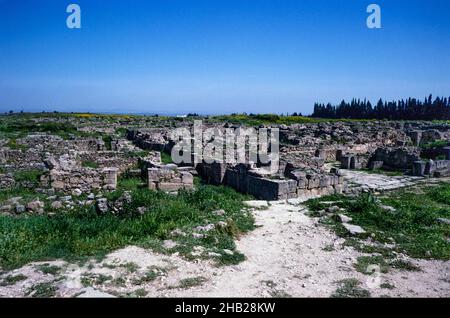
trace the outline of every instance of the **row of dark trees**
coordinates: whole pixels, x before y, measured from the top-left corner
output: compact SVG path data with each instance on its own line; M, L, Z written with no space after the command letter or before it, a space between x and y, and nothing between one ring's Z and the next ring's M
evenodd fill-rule
M422 101L414 98L409 98L405 100L393 101L387 101L379 100L376 105L372 105L370 101L357 99L354 99L349 103L343 100L339 105L323 104L315 103L312 117L321 118L339 118L362 119L378 119L401 120L450 120L450 98L444 98L438 97L433 100L432 95Z

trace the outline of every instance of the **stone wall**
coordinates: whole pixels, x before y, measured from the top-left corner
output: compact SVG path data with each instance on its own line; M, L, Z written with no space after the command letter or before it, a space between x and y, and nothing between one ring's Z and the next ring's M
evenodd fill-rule
M383 162L382 167L386 169L398 169L403 170L408 169L412 169L414 162L420 160L420 155L418 149L414 147L402 147L398 148L378 148L370 158L370 162Z
M277 179L264 177L258 169L249 165L240 164L235 166L227 166L221 163L214 163L210 164L202 163L197 166L197 170L199 174L207 183L227 185L242 193L250 194L259 199L268 200L278 200L294 198L301 196L323 194L341 193L344 189L343 178L336 173L310 173L298 171L291 173L291 178Z
M158 152L165 151L169 151L168 146L169 148L169 140L167 136L167 131L163 129L140 129L138 130L127 130L127 138L133 141L134 144L140 148L145 150L160 151Z
M450 176L450 160L436 160L438 161L431 160L425 161L419 160L414 162L413 171L413 175L418 176L439 177L443 177Z
M102 151L98 152L77 152L76 156L81 165L84 162L93 162L97 164L99 168L115 167L119 169L120 172L123 172L132 167L138 162L138 159L129 156L125 153L113 151Z
M11 174L0 174L0 189L5 189L13 187L15 184L15 180L13 175Z
M148 188L152 190L159 190L171 192L173 191L177 191L180 189L192 189L194 185L193 182L193 175L186 171L179 171L175 165L166 165L159 168L147 168L147 180Z
M81 167L77 165L75 160L67 155L65 155L57 159L50 157L46 159L45 163L48 169L48 170L41 178L41 182L43 186L50 187L56 190L69 193L77 189L87 193L96 190L104 189L107 190L114 190L117 186L118 169L111 167L100 168L96 169L92 168Z

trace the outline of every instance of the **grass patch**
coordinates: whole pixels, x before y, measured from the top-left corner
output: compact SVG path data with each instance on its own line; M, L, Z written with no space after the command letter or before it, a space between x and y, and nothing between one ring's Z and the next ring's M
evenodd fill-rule
M368 298L371 296L369 291L360 287L360 282L356 279L345 279L338 282L339 286L336 290L331 296L333 298Z
M173 163L173 161L171 156L172 155L165 152L161 152L161 162L164 164L168 164Z
M70 211L63 211L54 215L32 215L20 217L0 215L0 265L5 269L13 269L33 261L43 261L60 258L71 260L83 259L87 257L100 257L111 251L133 244L145 247L154 244L155 240L162 240L168 238L174 229L180 229L189 234L185 237L176 238L180 241L179 251L184 255L189 254L193 246L200 245L210 249L224 249L235 250L234 237L255 227L252 215L243 209L243 201L250 198L238 193L231 188L202 185L196 191L181 191L177 196L135 187L131 192L133 202L124 204L123 211L118 215L99 215L93 206L83 206ZM207 223L215 223L225 220L230 226L211 231L203 238L194 238L190 235L193 227ZM235 252L232 256L224 253L222 261L226 263L237 263L245 257ZM122 188L110 194L110 199L119 198L125 190ZM147 212L143 215L137 214L137 207L147 207ZM219 216L211 212L221 209L225 210L225 215ZM129 189L134 187L128 183Z
M55 286L53 286L51 282L47 282L45 283L41 283L34 285L27 290L26 294L27 296L31 296L33 298L50 298L55 297L57 289Z
M14 176L15 181L19 183L23 183L28 182L35 186L39 185L40 179L40 178L43 174L43 170L33 169L32 170L28 170L18 171L13 174Z
M102 135L102 139L105 145L106 150L111 150L112 148L112 137L108 135L104 135L103 137Z
M330 252L335 250L335 249L333 244L328 244L330 245L327 245L321 249L324 251Z
M93 161L84 161L81 163L82 167L97 169L98 167L99 169L99 164Z
M144 297L149 293L143 288L141 288L136 290L133 293L134 296L139 298Z
M386 197L380 198L381 203L395 208L395 212L387 211L381 208L376 199L371 194L363 194L355 198L336 195L310 200L306 203L313 216L320 210L327 206L322 201L336 201L336 205L345 209L345 213L353 219L352 223L363 227L368 233L373 235L377 243L392 243L392 238L396 246L392 249L416 258L450 260L450 246L446 240L450 235L450 226L437 221L438 218L450 218L450 184L442 183L436 186L423 187L420 194L410 190L399 190L389 193ZM348 237L345 231L341 231L341 225L330 218L327 223L333 228L339 236ZM368 253L371 248L374 253L377 247L363 246ZM388 249L378 248L384 253L390 253Z
M148 283L153 281L157 278L165 275L168 269L156 266L151 266L145 274L137 279L133 280L133 284L138 285L140 285L144 283Z
M391 290L395 288L395 286L389 283L385 282L385 283L380 284L380 288L386 289L390 289Z
M10 148L10 149L17 150L25 150L28 148L24 145L20 144L18 144L16 139L14 138L10 138L8 142L7 141L6 146Z
M355 269L359 272L369 275L373 274L373 272L369 270L369 266L374 265L376 265L380 267L381 274L382 273L387 273L389 270L389 265L386 261L382 256L362 256L358 257L357 262L355 265Z
M209 122L219 122L221 123L226 122L240 125L255 126L273 124L286 124L284 125L298 124L328 122L343 122L364 121L368 121L366 120L336 119L325 119L315 118L300 116L287 116L275 114L233 114L229 115L215 116L209 118Z
M45 274L50 274L54 275L58 274L61 269L60 267L46 263L47 264L44 264L40 265L36 268Z
M411 271L421 271L421 268L413 264L409 261L403 260L395 260L390 263L391 268L392 267L400 270Z
M26 276L22 274L17 274L19 275L10 275L6 277L0 282L0 286L4 287L5 286L15 285L17 283L26 279L28 278Z
M450 143L446 140L435 140L437 141L427 143L425 144L420 145L420 148L424 149L428 149L444 147L448 145Z
M136 263L132 262L128 262L128 263L118 265L121 267L125 268L129 273L133 273L137 271L139 268L139 267Z
M2 202L9 199L13 197L22 197L22 198L25 203L38 198L42 201L47 197L43 194L39 193L31 189L20 186L14 186L14 187L1 190L0 191L0 202Z
M201 276L196 276L198 277L187 278L180 280L180 281L177 287L178 288L186 289L202 285L204 283L208 280L207 279Z
M113 279L113 277L109 275L99 274L95 274L89 273L91 274L84 274L81 278L81 282L84 287L87 287L95 285L101 285Z

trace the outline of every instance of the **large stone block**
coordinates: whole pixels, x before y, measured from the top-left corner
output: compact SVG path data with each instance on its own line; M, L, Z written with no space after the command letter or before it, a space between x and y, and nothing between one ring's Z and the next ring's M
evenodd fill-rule
M107 187L109 189L116 189L117 187L117 181L118 169L116 168L104 168L103 171L105 174L105 187Z
M265 179L252 176L247 176L247 193L253 195L259 199L266 200L276 200L280 199L287 198L288 191L289 187L287 181Z
M346 155L341 155L341 161L340 159L341 166L339 166L343 169L350 169L350 165L352 156Z
M318 188L319 186L320 181L319 176L315 175L307 175L308 183L308 189Z
M371 161L369 165L369 169L373 170L377 170L382 168L383 166L383 161L377 161L373 160L375 161Z
M443 150L445 157L446 160L450 160L450 147L444 147Z
M159 190L166 191L176 191L185 186L185 184L181 183L165 182L161 182L157 184Z
M326 175L320 178L319 185L320 188L324 188L330 186L331 184L330 177Z
M193 177L191 173L187 172L181 172L181 180L183 184L193 184Z
M423 176L425 172L426 163L422 161L415 161L413 165L413 175L416 176Z

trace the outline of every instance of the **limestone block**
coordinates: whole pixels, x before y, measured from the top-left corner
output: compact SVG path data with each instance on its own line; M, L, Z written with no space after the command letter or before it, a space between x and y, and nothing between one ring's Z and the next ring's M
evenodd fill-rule
M181 172L181 177L182 183L187 184L193 184L193 177L191 173L187 172Z

